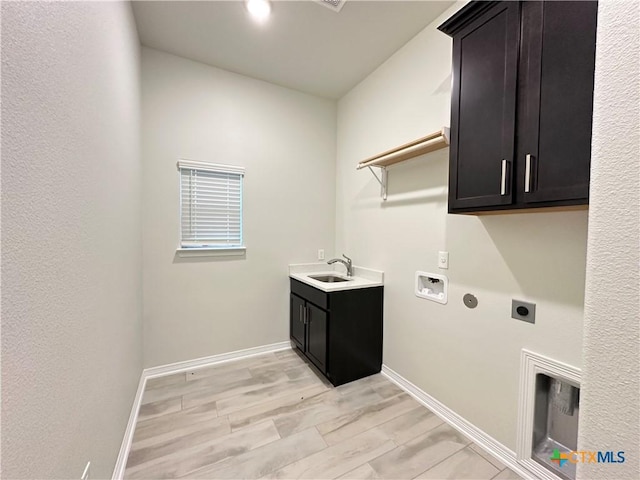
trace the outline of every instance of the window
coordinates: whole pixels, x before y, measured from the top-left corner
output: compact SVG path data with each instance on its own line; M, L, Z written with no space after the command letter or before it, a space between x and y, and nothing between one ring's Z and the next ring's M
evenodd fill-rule
M242 193L244 169L240 167L179 160L178 165L180 176L180 252L206 251L213 255L242 255L244 251L242 223Z

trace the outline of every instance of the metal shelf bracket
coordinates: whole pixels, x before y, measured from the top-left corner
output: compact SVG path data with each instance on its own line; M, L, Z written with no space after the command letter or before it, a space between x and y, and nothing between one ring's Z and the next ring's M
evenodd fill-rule
M387 183L388 177L387 172L387 168L382 166L378 168L382 169L381 170L381 175L379 178L370 165L368 168L381 186L381 196L383 200L387 201Z

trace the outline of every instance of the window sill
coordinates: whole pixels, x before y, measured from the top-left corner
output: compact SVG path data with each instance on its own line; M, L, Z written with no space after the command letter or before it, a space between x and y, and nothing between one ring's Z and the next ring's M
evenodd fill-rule
M205 247L201 248L186 248L178 247L176 252L179 257L210 257L233 256L244 256L246 253L246 247L242 246L240 247L218 248L209 248Z

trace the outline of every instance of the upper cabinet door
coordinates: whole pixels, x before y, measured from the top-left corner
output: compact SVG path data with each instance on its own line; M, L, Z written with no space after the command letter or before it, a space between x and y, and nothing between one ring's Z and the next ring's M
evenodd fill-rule
M569 202L573 204L588 202L589 188L590 155L595 59L595 43L597 12L597 1L550 1L546 2L524 2L522 8L522 48L520 64L520 79L517 176L519 202L530 204L541 202Z
M453 72L449 194L449 210L512 204L513 199L512 187L516 118L516 101L520 16L520 4L516 2L492 3L453 34Z

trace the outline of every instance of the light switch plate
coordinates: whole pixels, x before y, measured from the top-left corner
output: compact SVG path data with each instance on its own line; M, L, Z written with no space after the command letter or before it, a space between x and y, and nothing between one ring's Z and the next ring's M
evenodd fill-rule
M324 260L325 258L325 254L324 249L319 249L318 252L318 260Z
M448 269L449 255L449 253L445 251L439 251L438 254L438 267L442 269Z

